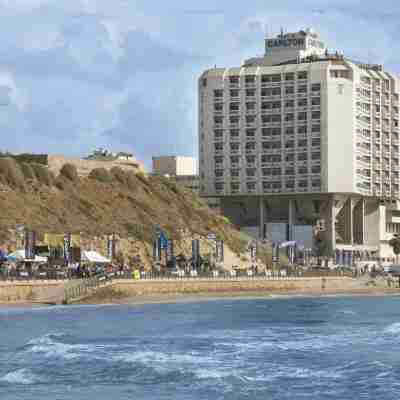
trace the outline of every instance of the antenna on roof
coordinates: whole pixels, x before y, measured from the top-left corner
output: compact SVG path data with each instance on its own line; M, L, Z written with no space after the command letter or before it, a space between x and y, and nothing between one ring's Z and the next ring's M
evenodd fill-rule
M281 32L280 30L281 34L280 32L281 37L283 37L284 33L283 27L281 27Z

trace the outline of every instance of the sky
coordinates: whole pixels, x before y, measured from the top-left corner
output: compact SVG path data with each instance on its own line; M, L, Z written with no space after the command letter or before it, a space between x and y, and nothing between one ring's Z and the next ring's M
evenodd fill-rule
M44 153L84 156L99 146L114 151L129 151L149 167L152 156L173 154L197 156L197 81L203 70L215 66L239 66L244 59L263 54L264 36L279 33L281 27L290 32L311 27L320 33L330 49L343 51L346 56L365 62L383 63L388 70L400 74L400 0L363 1L353 0L254 0L250 2L219 1L167 0L0 0L0 151Z

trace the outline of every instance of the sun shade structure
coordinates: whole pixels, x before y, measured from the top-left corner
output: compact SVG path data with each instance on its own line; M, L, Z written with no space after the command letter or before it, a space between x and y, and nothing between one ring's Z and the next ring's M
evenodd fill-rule
M42 263L46 263L48 259L45 257L40 256L36 255L34 259L29 259L25 258L25 251L23 250L16 250L16 251L8 255L7 258L8 261L20 261L25 262Z
M94 251L83 251L81 259L83 261L101 264L102 263L104 264L112 262L111 261L111 260Z

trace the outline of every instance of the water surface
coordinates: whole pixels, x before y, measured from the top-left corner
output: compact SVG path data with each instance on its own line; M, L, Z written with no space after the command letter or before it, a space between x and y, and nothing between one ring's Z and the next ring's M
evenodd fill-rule
M400 298L393 297L351 298L307 298L264 300L219 300L209 302L130 306L83 306L36 309L0 309L0 391L2 400L50 400L195 399L361 399L398 400L400 396Z

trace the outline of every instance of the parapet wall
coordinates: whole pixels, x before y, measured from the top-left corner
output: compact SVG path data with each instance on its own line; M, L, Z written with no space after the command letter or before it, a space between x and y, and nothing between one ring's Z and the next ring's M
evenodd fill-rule
M113 283L113 289L128 297L167 294L173 295L177 294L218 293L252 292L257 293L263 292L270 293L296 293L296 294L333 292L348 292L363 289L359 281L355 279L344 277L328 277L324 278L318 278L258 279L203 279L161 280L141 280L137 281L127 280L115 280Z
M130 160L115 160L111 161L91 160L85 160L79 158L49 155L48 158L48 167L53 173L57 175L64 164L68 163L74 165L77 169L78 175L84 177L88 176L93 169L100 168L104 168L108 170L114 167L120 167L121 169L128 170L135 172L144 171L143 167L136 159Z

